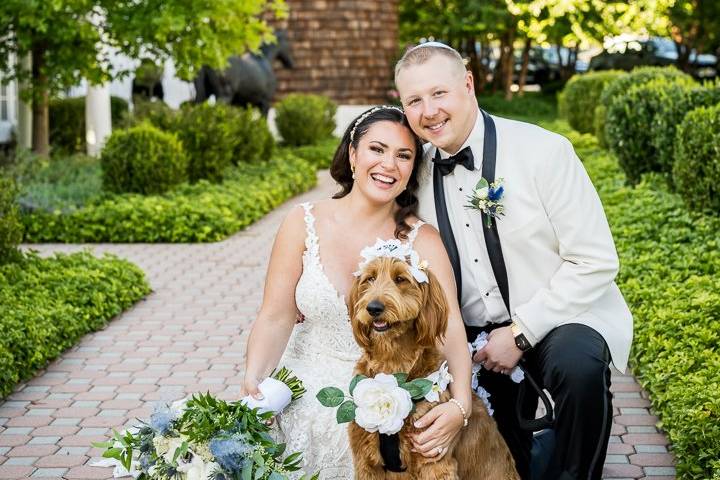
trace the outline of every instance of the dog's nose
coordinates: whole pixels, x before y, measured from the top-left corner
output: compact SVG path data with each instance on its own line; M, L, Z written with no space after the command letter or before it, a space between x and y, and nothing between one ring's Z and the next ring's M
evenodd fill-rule
M379 315L383 312L385 308L384 304L377 300L372 300L374 301L369 302L366 308L368 312L371 316L375 317Z

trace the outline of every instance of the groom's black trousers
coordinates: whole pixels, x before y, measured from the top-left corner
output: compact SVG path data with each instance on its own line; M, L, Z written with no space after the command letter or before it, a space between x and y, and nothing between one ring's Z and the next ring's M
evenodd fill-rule
M607 449L612 422L612 396L610 392L609 350L602 336L592 328L579 324L569 324L555 328L533 348L524 354L526 367L540 387L549 391L555 404L555 426L556 447L547 472L543 478L549 480L600 479ZM520 387L507 376L482 369L479 379L480 384L491 394L489 400L494 411L494 418L514 457L518 471L523 480L530 480L530 455L533 433L519 429L516 402ZM525 419L535 418L538 402L537 394L530 388L526 388L522 401L522 414ZM509 323L478 328L466 326L468 341L473 341L481 331L489 331Z

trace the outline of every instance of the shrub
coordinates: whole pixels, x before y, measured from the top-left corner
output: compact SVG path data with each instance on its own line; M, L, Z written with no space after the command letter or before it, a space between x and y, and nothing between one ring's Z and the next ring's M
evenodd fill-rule
M269 160L273 153L275 145L275 141L269 128L266 118L262 116L258 110L250 107L244 108L236 108L238 115L238 119L235 125L236 129L235 134L236 146L233 153L232 163L236 165L242 162L265 161Z
M638 184L643 173L669 171L669 166L665 168L661 162L661 154L655 147L655 136L664 134L669 128L656 132L654 128L662 110L675 111L685 100L695 83L690 77L681 77L673 79L657 78L641 84L631 85L627 91L614 99L608 109L606 119L606 138L610 147L617 156L630 184ZM672 117L673 113L666 116Z
M313 165L318 169L329 169L334 155L340 141L336 137L331 137L314 145L309 145L292 148L288 150L294 155L304 159Z
M124 127L132 127L144 122L148 122L160 129L166 131L174 131L176 128L176 123L178 119L177 112L162 101L151 101L136 97L133 102L133 109L132 113L127 115L123 122Z
M603 90L608 83L625 74L623 71L605 71L591 72L573 76L566 85L559 99L559 106L560 115L567 119L568 123L576 130L582 133L591 133L595 131L594 114Z
M218 241L252 223L289 198L314 186L316 182L315 167L309 163L286 152L278 152L269 162L243 164L227 170L228 177L220 185L201 180L195 184L182 184L171 191L161 195L145 196L134 194L116 195L94 201L82 208L71 212L52 211L37 211L21 216L25 227L25 240L29 242L186 242L207 242Z
M19 255L17 247L22 239L22 225L20 221L16 198L18 192L15 183L12 179L0 175L0 265L12 261L16 260Z
M275 121L279 132L285 144L296 146L314 144L332 135L335 128L335 122L336 104L326 97L315 95L290 94L276 105L276 116Z
M691 209L708 209L716 214L720 211L720 103L712 107L701 107L688 113L677 129L674 153L675 160L673 168L673 175L678 191Z
M182 142L189 159L188 174L190 181L195 182L204 179L214 182L221 181L227 168L233 164L236 150L239 143L237 135L239 125L242 121L242 115L240 110L234 107L222 104L212 105L204 103L180 111L176 129L178 135Z
M713 106L720 103L720 83L710 88L702 87L693 89L673 87L664 87L668 90L665 95L667 99L659 104L651 127L653 139L652 144L657 155L660 166L660 171L668 176L669 184L673 184L671 175L675 158L675 151L676 129L687 113L701 106Z
M149 293L150 289L141 270L126 261L111 257L99 259L85 252L71 255L60 255L45 259L31 254L14 263L0 266L0 338L0 398L10 394L18 382L26 379L80 339L86 333L100 329L112 318Z
M175 135L161 131L149 124L145 124L125 130L118 130L110 136L102 152L101 159L103 188L108 191L118 193L156 194L164 192L180 182L187 180L187 159L180 143Z
M555 96L532 92L525 92L523 96L515 96L509 101L505 100L504 94L500 93L493 95L482 95L478 97L478 102L481 108L492 114L536 122L540 119L547 119L554 118L557 114L557 108Z
M54 99L50 101L49 108L50 141L54 149L61 153L85 152L86 148L85 97L73 97L75 98ZM128 107L128 102L119 97L111 96L111 119L113 127L121 124L123 118L127 115Z
M690 77L673 67L640 67L627 74L618 76L615 80L610 81L603 90L599 102L599 106L604 108L597 109L595 113L595 132L601 146L608 147L606 126L607 120L607 111L615 99L630 89L631 86L642 84L657 78L674 79L682 78L686 79Z

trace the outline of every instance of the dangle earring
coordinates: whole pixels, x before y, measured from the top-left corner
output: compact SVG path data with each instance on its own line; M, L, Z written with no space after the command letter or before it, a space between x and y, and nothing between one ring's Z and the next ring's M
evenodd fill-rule
M352 175L352 179L355 179L355 168L354 164L351 163L351 169Z

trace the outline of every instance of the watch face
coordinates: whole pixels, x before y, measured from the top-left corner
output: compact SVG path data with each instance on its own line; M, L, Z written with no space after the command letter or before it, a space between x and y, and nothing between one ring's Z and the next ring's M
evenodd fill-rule
M521 333L515 337L515 342L517 347L524 352L528 350L531 346L524 335L524 334Z

